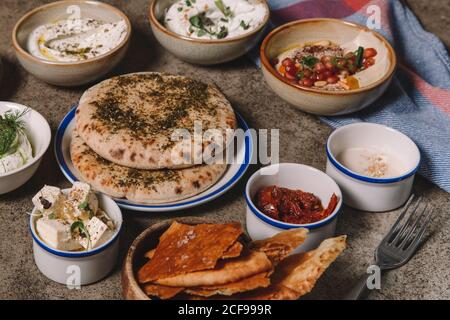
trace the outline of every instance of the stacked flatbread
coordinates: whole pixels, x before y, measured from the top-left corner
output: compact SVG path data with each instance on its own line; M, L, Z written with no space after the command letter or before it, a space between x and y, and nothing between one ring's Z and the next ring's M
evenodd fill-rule
M234 112L229 102L216 87L188 78L157 73L137 73L115 77L104 81L88 89L81 98L76 113L76 128L73 133L71 148L71 157L74 165L83 179L99 191L118 198L126 198L135 202L151 204L177 201L200 193L216 183L226 169L225 161L212 161L215 155L222 155L232 138L237 125Z
M157 247L147 252L144 256L150 260L137 271L137 279L148 296L166 299L297 299L312 290L317 280L327 268L345 248L345 236L327 239L315 250L305 253L288 256L307 238L307 229L300 228L282 232L268 239L247 243L243 241L241 228L239 223L186 225L174 222L160 238Z

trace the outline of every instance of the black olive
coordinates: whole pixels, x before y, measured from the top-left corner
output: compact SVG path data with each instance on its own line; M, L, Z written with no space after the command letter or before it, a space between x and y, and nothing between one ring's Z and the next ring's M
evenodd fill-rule
M41 203L42 204L44 209L48 209L50 208L52 204L49 201L42 197L39 197L39 199Z

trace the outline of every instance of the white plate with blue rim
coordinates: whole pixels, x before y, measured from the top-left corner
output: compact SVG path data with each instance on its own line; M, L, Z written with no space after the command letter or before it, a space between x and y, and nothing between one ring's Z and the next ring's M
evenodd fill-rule
M123 199L113 198L121 208L135 211L148 212L165 212L185 209L197 206L215 199L223 194L235 185L244 175L250 164L254 147L252 135L246 122L240 115L236 113L238 125L244 132L244 143L238 143L234 155L234 159L220 179L212 186L198 195L185 199L174 202L159 204L143 204ZM72 136L72 132L75 127L75 113L77 105L75 105L63 119L58 128L55 139L54 148L55 155L59 166L62 172L71 183L81 180L81 176L77 170L73 165L70 155L70 147Z

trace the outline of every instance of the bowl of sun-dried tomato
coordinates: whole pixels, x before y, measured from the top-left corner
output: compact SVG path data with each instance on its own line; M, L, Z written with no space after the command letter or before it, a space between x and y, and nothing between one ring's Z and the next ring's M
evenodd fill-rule
M306 165L291 163L282 163L263 167L252 175L247 183L245 193L247 205L246 219L247 231L253 240L263 239L274 235L284 230L296 228L308 228L309 234L306 241L297 248L296 252L308 251L315 248L325 239L333 236L335 232L336 221L342 206L342 194L340 188L333 179L323 172L315 168Z

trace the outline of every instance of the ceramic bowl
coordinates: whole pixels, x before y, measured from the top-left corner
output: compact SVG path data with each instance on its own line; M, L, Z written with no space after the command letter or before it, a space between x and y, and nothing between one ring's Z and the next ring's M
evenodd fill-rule
M131 24L126 15L116 8L112 6L101 2L93 1L60 1L44 5L33 10L24 15L17 23L14 28L12 34L12 40L14 49L17 57L22 66L30 73L36 77L48 83L60 86L76 86L92 82L97 79L102 77L114 68L123 58L129 45L131 33ZM33 56L27 50L27 41L30 34L36 27L54 21L67 18L70 15L67 13L68 7L73 5L79 6L81 18L93 18L108 22L112 22L121 19L125 20L128 27L128 33L124 40L114 49L104 54L91 59L75 62L60 62L43 60Z
M266 82L276 94L286 101L303 111L319 115L337 115L346 114L360 110L371 104L382 95L390 84L396 65L396 57L393 49L386 39L379 34L363 26L335 19L318 18L312 19L299 20L281 26L271 32L264 40L260 50L261 66ZM361 72L360 88L346 91L327 91L318 89L302 87L291 82L279 74L271 64L274 58L294 45L322 40L328 40L338 44L349 50L356 50L358 46L375 48L378 52L375 65Z
M403 205L410 196L415 174L419 168L421 158L419 150L414 142L401 132L383 125L368 123L357 123L338 128L329 137L326 145L327 157L326 173L336 181L343 192L345 204L364 211L381 212L395 209ZM401 175L390 178L373 178L359 174L348 169L337 160L340 153L347 148L376 148L394 154L404 164L404 171Z
M23 166L15 170L0 174L0 194L4 194L12 191L18 188L27 182L34 174L39 166L43 156L47 150L49 146L51 138L51 131L48 123L44 117L41 114L31 108L29 112L21 118L25 123L25 132L29 140L33 150L33 158ZM0 101L0 113L1 115L10 110L22 111L28 107L12 102Z
M155 0L150 3L149 10L149 21L154 35L160 44L166 49L182 60L195 64L204 65L212 65L227 62L235 59L245 54L258 43L262 36L265 28L269 20L270 10L265 0L250 0L250 1L263 3L267 8L267 15L263 23L255 30L244 35L227 39L217 40L195 39L180 35L168 30L161 22L163 20L165 12L176 0Z
M129 300L150 300L150 299L141 288L135 276L140 267L144 265L147 260L144 257L144 253L156 247L159 241L160 236L164 233L175 220L178 222L186 224L193 225L204 223L224 223L215 218L197 217L183 217L179 218L166 220L152 225L146 229L134 240L129 249L123 265L122 274L122 291L124 299Z
M4 69L2 60L0 57L0 86L2 82Z
M309 251L318 247L323 240L334 236L336 223L342 204L342 195L339 187L330 177L323 172L312 167L300 164L290 163L282 163L268 166L260 169L251 176L247 183L245 191L245 196L247 204L246 215L246 225L249 236L254 240L258 240L271 237L282 231L294 228L305 228L309 229L309 233L305 242L296 249L294 253ZM305 224L296 224L281 222L270 217L261 212L256 206L254 200L259 189L271 185L310 192L317 196L321 201L324 207L326 207L333 193L338 197L339 201L334 211L325 219L315 223Z
M114 201L108 196L101 194L97 194L99 205L117 225L117 230L111 238L102 245L89 251L72 252L57 250L50 247L41 239L36 230L36 222L38 217L35 215L36 209L33 210L30 219L30 228L33 241L33 251L35 262L38 268L45 276L54 281L62 284L71 285L87 285L99 281L108 275L116 265L118 257L119 245L119 237L122 225L122 214L120 209ZM67 193L70 189L66 189L62 192Z

